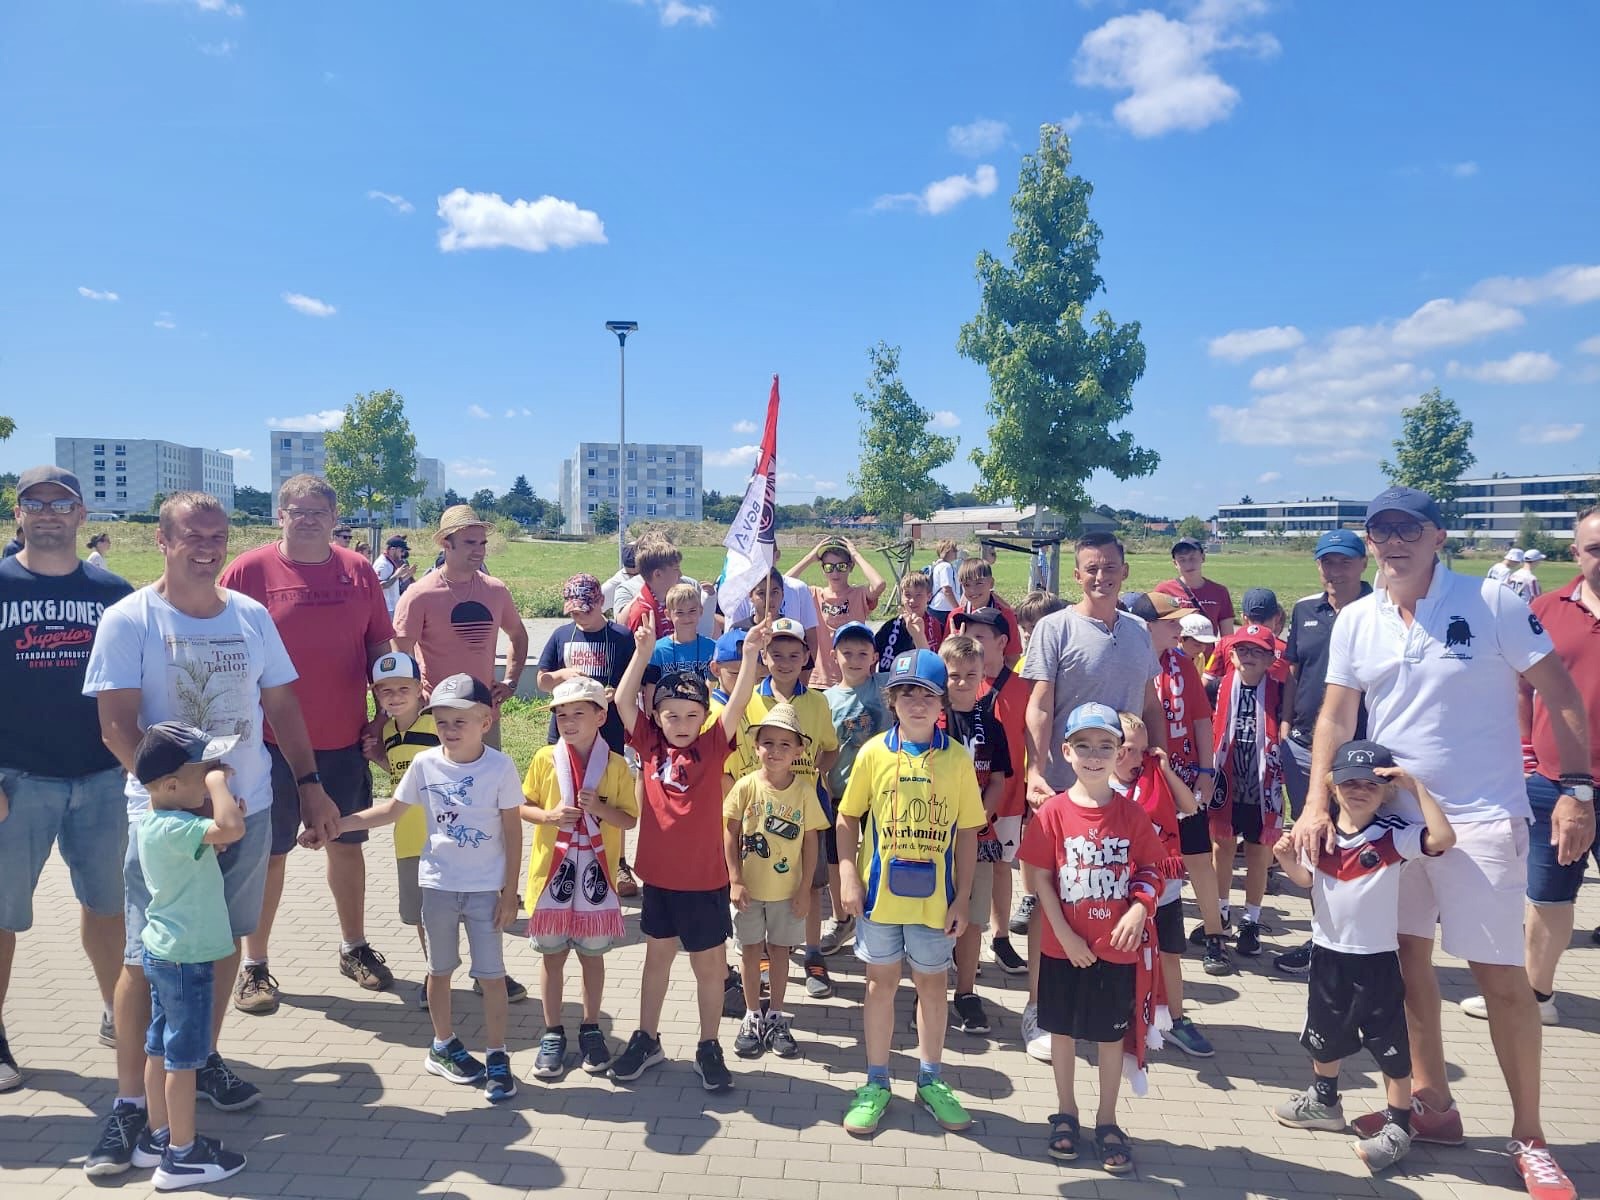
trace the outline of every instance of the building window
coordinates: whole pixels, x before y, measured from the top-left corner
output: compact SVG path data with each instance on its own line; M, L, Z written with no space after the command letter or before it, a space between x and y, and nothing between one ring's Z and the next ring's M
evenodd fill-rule
M586 513L592 514L596 511L597 505L593 503L586 504Z
M105 444L95 444L93 452L98 455L105 455Z
M95 485L104 485L106 481L105 475L95 475L94 479Z
M613 478L617 475L617 471L615 467L609 467L607 470L607 476Z
M651 516L656 516L656 504L647 504L646 509L646 515Z
M115 454L120 455L124 455L127 453L125 444L117 444L115 447Z
M103 489L94 491L94 498L97 500L104 500L106 497L106 493Z
M596 477L597 473L597 468L591 467L587 469L587 477Z
M637 508L635 504L630 503L628 506L628 515L631 516L637 515Z
M598 495L598 489L594 486L590 486L587 490L588 497L593 498Z
M627 461L631 463L636 461L636 450L630 448L627 452L626 457Z
M674 487L670 485L665 488L665 492L666 496L670 497L674 495Z
M656 488L652 486L653 487L647 487L646 493L647 499L654 499L656 496Z
M595 461L597 458L597 449L593 448L588 448L586 456L589 461Z
M631 499L635 497L637 493L636 485L629 484L626 488L627 496Z
M682 495L686 499L693 498L694 490L692 486L684 486Z
M97 470L105 470L105 458L100 458L95 460L94 459L93 467Z
M116 495L116 499L125 501L127 498L127 491L119 490Z
M116 477L116 482L118 486L126 486L127 480L125 475L120 475Z
M675 452L668 452L665 456L665 461L670 464L675 462Z
M292 447L292 439L288 438L282 438L280 441L280 448L284 450L290 450Z
M652 463L656 462L656 454L652 452L647 455L647 463Z

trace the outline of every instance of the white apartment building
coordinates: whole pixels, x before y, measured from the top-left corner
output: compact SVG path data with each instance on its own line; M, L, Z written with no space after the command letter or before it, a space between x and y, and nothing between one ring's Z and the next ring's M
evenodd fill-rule
M83 486L85 506L89 512L110 512L122 515L150 512L156 496L189 489L216 495L230 512L234 504L234 459L221 451L177 444L162 440L91 437L56 437L55 464L76 474Z
M1459 493L1455 501L1452 536L1492 541L1509 545L1517 539L1525 513L1537 513L1543 534L1562 541L1571 540L1576 512L1597 503L1596 473L1519 476L1494 476L1459 480Z
M272 495L275 499L283 483L292 476L304 473L326 476L325 434L319 431L270 430L269 434ZM423 491L417 499L441 499L446 489L445 468L441 459L417 455L415 480L423 484ZM409 499L395 506L392 518L387 513L381 516L383 523L409 527L417 525L416 500ZM342 514L347 520L364 521L367 515L361 510Z
M700 522L703 514L703 448L699 445L647 443L628 443L624 461L619 464L617 443L582 442L561 467L559 500L563 515L563 531L572 534L593 534L593 515L600 504L609 503L625 523L637 520Z

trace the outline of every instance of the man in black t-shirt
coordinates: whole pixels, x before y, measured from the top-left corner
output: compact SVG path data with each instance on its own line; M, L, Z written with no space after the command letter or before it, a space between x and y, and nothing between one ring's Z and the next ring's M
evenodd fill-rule
M134 590L123 578L77 559L77 533L85 519L80 482L69 472L47 465L25 471L18 479L16 517L23 534L23 549L0 562L0 804L8 809L0 823L0 1015L10 978L17 935L33 926L33 886L53 846L58 845L83 911L81 930L84 948L97 977L104 1003L97 1034L103 1043L115 1044L110 1000L123 958L123 865L128 827L122 770L101 739L96 701L82 694L89 655L103 611ZM18 1087L23 1080L0 1023L0 1092Z

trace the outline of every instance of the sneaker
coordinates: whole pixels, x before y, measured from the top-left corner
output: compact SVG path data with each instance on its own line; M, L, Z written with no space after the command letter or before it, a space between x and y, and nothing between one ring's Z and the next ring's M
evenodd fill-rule
M191 1146L182 1156L174 1155L169 1144L151 1181L157 1191L175 1190L217 1182L238 1174L246 1164L245 1156L236 1152L225 1150L219 1141L198 1134Z
M990 1025L981 998L974 993L957 994L953 999L951 1025L964 1034L979 1036L990 1033Z
M235 984L233 1004L237 1010L254 1015L268 1015L276 1011L279 1006L279 985L264 963L245 964Z
M1486 1001L1480 994L1463 999L1459 1005L1462 1012L1471 1017L1487 1020L1488 1014ZM1542 1024L1551 1026L1560 1024L1560 1014L1553 997L1547 1001L1537 1001Z
M1208 1058L1214 1055L1214 1048L1189 1017L1182 1017L1173 1022L1172 1028L1164 1035L1171 1040L1186 1054L1193 1057Z
M972 1119L956 1098L951 1088L942 1078L934 1078L916 1088L917 1102L930 1113L937 1124L946 1131L955 1133L971 1127Z
M624 861L619 863L616 873L614 889L619 898L631 898L639 895L639 887L635 877L628 864Z
M1030 893L1024 893L1021 897L1009 920L1008 927L1011 933L1018 935L1027 935L1037 904L1037 897Z
M1235 968L1221 935L1214 935L1205 939L1205 949L1202 964L1204 972L1213 976L1223 976L1234 972Z
M1014 975L1026 974L1028 967L1026 960L1017 954L1009 939L996 937L991 942L991 950L995 961L1004 973Z
M1546 1143L1540 1139L1531 1139L1525 1142L1514 1140L1508 1143L1508 1150L1532 1200L1576 1200L1577 1193L1573 1184L1554 1159Z
M158 1132L151 1131L147 1123L135 1142L131 1157L131 1166L136 1169L151 1169L159 1166L170 1144L170 1135L168 1130L164 1129Z
M1293 976L1303 976L1309 974L1312 948L1312 943L1308 941L1295 949L1276 955L1273 961L1274 969Z
M0 1030L0 1093L11 1091L20 1087L23 1081L23 1075L11 1051L5 1034Z
M420 1010L425 1012L429 1010L429 1004L426 980L418 984L415 1000L415 1006Z
M1465 1141L1462 1121L1459 1111L1452 1102L1447 1109L1435 1109L1414 1095L1412 1101L1411 1138L1413 1142L1425 1142L1450 1146L1461 1146ZM1356 1119L1350 1124L1359 1137L1368 1138L1375 1136L1388 1121L1386 1109L1379 1109Z
M486 1054L486 1060L484 1082L484 1097L490 1103L501 1103L515 1096L517 1091L516 1082L512 1074L508 1052L498 1050ZM544 1049L541 1043L541 1056Z
M339 969L342 974L355 981L365 990L378 991L385 990L393 984L394 976L387 967L385 958L365 943L349 951L341 951L339 955Z
M1250 957L1258 956L1261 952L1261 927L1259 923L1247 919L1240 921L1235 945L1238 953Z
M508 974L505 978L508 1003L515 1003L526 1000L529 994L527 988ZM482 997L483 993L481 980L473 979L473 993Z
M1021 1020L1021 1029L1025 1052L1029 1057L1041 1062L1050 1063L1052 1049L1051 1034L1041 1030L1038 1024L1036 1004L1028 1003L1024 1007Z
M701 1042L697 1049L694 1062L694 1069L701 1079L703 1088L707 1091L713 1092L726 1090L732 1086L733 1078L726 1065L720 1044L714 1041Z
M1372 1137L1358 1140L1354 1146L1355 1152L1374 1174L1396 1164L1408 1151L1412 1141L1410 1133L1392 1122L1386 1122L1380 1131Z
M741 973L736 968L730 967L724 984L723 1017L740 1018L746 1010Z
M100 1044L114 1049L116 1045L116 1035L114 1021L111 1014L103 1011L99 1021L98 1034L97 1039Z
M1192 929L1189 939L1190 944L1197 947L1203 946L1208 938L1203 922ZM1226 937L1233 925L1233 914L1231 913L1221 918L1221 932L1219 936Z
M455 1084L472 1085L484 1080L485 1065L472 1057L458 1037L453 1037L442 1050L431 1045L423 1063L427 1071Z
M846 1132L859 1137L869 1136L877 1130L892 1093L887 1087L870 1082L856 1090L841 1123Z
M1282 1102L1271 1110L1274 1117L1280 1124L1295 1128L1336 1132L1345 1129L1346 1121L1341 1104L1327 1105L1319 1100L1314 1087L1309 1087L1303 1092L1297 1093Z
M764 1023L760 1013L753 1011L746 1011L733 1044L737 1056L748 1059L759 1058L766 1048Z
M118 1102L105 1121L98 1142L84 1161L84 1172L92 1178L122 1174L129 1169L135 1145L147 1126L148 1118L146 1109L127 1102Z
M831 956L844 949L847 943L853 939L855 932L855 918L847 916L841 920L835 919L823 936L819 945L820 952L825 956Z
M765 1039L767 1048L780 1058L791 1059L797 1056L799 1052L798 1044L792 1033L790 1018L786 1014L770 1013L765 1026Z
M549 1030L542 1036L532 1074L537 1078L550 1079L561 1077L565 1068L567 1044L564 1032Z
M584 1071L591 1074L599 1074L609 1069L613 1060L611 1048L604 1034L598 1027L593 1028L580 1028L578 1040L581 1066Z
M622 1053L611 1064L612 1079L627 1082L637 1079L647 1069L664 1061L665 1057L658 1039L652 1038L642 1030L636 1030Z
M235 1111L250 1107L260 1100L260 1091L256 1086L241 1079L227 1065L218 1052L212 1051L204 1066L197 1071L196 1085L198 1094L203 1096L219 1111Z
M806 959L804 966L806 978L806 989L808 996L814 999L825 999L834 995L834 986L821 955L817 954Z

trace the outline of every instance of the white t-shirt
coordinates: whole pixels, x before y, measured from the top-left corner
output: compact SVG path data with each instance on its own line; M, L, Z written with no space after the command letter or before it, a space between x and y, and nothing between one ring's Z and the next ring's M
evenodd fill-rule
M1314 944L1334 951L1357 954L1376 954L1397 950L1399 888L1404 862L1423 855L1422 837L1426 827L1391 815L1381 815L1358 833L1338 832L1335 850L1322 852L1313 869L1312 894L1313 905L1312 934Z
M1489 567L1486 573L1486 578L1497 582L1504 583L1508 580L1512 572L1512 568L1504 562L1500 562Z
M106 559L97 548L88 555L86 561L90 564L98 567L102 569L107 569Z
M1531 819L1524 782L1517 717L1518 676L1554 650L1538 620L1514 592L1492 581L1459 575L1437 562L1428 594L1417 604L1413 623L1408 629L1384 590L1377 590L1343 608L1332 630L1326 682L1365 692L1369 737L1389 749L1396 761L1433 793L1452 823L1511 818ZM1422 820L1415 799L1402 792L1395 811L1410 821Z
M806 630L815 629L819 623L814 600L809 585L784 575L783 580L783 597L780 615L798 620ZM747 595L738 599L734 604L732 612L724 612L726 625L731 628L738 623L753 616L753 607Z
M963 604L963 595L958 581L957 566L954 561L939 560L933 564L931 574L932 596L929 602L929 607L941 613L949 613ZM944 596L942 589L949 588L955 598L953 606Z
M1529 602L1541 594L1542 588L1534 572L1525 566L1510 574L1503 582L1506 586L1518 594L1525 602Z
M398 567L384 554L380 555L374 564L374 569L381 586L387 609L392 619L400 596L401 580L396 577Z
M230 787L242 802L246 816L271 808L270 758L262 737L261 689L292 683L299 677L266 608L252 598L227 590L224 610L212 618L193 618L176 609L150 585L139 589L104 611L92 649L83 686L85 696L113 690L139 689L141 729L166 720L183 721L216 736L238 735L240 740L224 761L234 769ZM125 788L130 816L146 811L150 803L144 787L130 773Z
M424 807L428 833L418 866L418 884L429 889L463 892L499 892L505 884L506 848L499 810L519 808L523 800L520 780L514 763L505 753L486 746L478 759L468 763L456 763L446 758L441 747L430 747L418 753L395 787L396 801Z
M601 585L604 607L610 610L619 618L636 597L642 582L637 574L629 575L619 569Z

